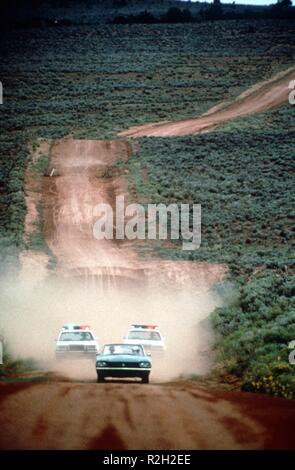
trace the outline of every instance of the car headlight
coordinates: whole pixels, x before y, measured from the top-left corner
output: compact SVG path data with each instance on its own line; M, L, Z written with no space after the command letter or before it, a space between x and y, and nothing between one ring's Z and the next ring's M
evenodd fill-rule
M138 365L142 368L146 368L150 367L150 363L148 362L142 362Z
M57 346L56 350L59 351L63 351L67 350L67 346Z
M97 350L95 345L88 345L87 347L86 345L86 350L90 351L94 351L95 352Z
M106 362L102 361L97 361L96 364L97 367L104 367L108 364Z

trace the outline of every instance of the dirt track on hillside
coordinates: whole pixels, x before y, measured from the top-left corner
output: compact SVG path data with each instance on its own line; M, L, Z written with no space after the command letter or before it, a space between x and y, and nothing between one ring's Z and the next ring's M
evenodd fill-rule
M54 176L45 178L43 186L44 230L48 244L58 261L57 274L64 277L78 277L86 279L100 278L109 284L131 280L139 282L153 282L176 286L195 284L209 286L221 279L226 271L224 266L206 263L176 262L152 258L143 260L139 258L134 247L137 243L120 240L95 240L93 233L93 226L98 217L93 210L98 203L109 203L114 209L116 196L124 195L128 204L127 184L123 175L118 175L114 165L118 159L127 160L130 153L130 147L127 141L94 141L66 139L56 143L52 148L51 163Z
M289 86L290 81L295 79L295 68L293 67L276 75L271 79L256 85L245 92L234 101L229 104L219 106L215 106L205 114L197 118L172 122L154 123L133 127L118 134L123 137L136 138L145 136L154 137L170 137L194 134L211 131L218 126L228 121L242 116L266 112L287 102L290 91Z

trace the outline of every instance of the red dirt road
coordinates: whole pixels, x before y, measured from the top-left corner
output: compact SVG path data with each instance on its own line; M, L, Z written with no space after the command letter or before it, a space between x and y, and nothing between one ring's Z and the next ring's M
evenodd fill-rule
M47 243L58 260L57 274L64 277L79 277L88 280L95 278L103 278L109 286L126 279L141 282L153 282L186 287L198 283L198 287L207 287L221 279L226 271L225 266L206 263L178 262L155 259L143 260L138 257L134 248L134 243L114 240L95 240L92 229L96 220L94 209L99 203L108 203L114 208L116 196L124 194L128 203L127 185L123 176L112 176L113 166L118 159L127 160L131 150L127 141L98 141L66 139L54 144L52 148L51 163L55 176L46 178L43 187L44 227Z
M29 386L20 390L17 385L1 385L1 426L0 449L110 449L114 450L135 449L293 449L295 440L295 429L289 424L295 422L295 403L284 400L244 393L203 391L191 384L167 385L149 385L114 383L105 384L83 383L49 383Z
M144 136L155 137L168 137L188 135L211 131L216 127L228 121L241 116L255 114L264 112L288 102L289 86L290 81L295 79L295 68L293 67L276 75L271 79L254 86L244 93L231 103L223 106L216 106L203 115L197 118L172 122L152 123L140 126L132 127L128 130L122 131L119 135L123 137L136 138Z

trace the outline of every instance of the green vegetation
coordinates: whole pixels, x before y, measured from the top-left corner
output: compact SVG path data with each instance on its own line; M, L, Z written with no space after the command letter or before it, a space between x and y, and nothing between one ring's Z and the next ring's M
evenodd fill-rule
M0 225L1 229L0 236L0 261L1 271L7 264L11 267L14 267L19 250L24 247L23 236L23 226L26 210L24 196L24 174L28 160L27 143L25 133L17 131L9 132L3 131L0 136L0 156L1 160L0 171Z
M24 383L41 382L50 380L51 377L49 373L45 372L43 373L40 367L35 360L31 359L16 359L12 358L6 358L5 365L1 366L0 364L0 382L11 383L19 382Z
M30 168L34 171L42 174L42 175L46 174L47 171L49 166L49 157L48 155L44 155L40 154L34 163L32 163Z
M295 276L277 271L263 270L256 273L250 278L240 277L238 295L224 307L216 310L212 317L212 322L219 335L216 346L217 358L220 364L229 372L242 378L243 390L264 392L287 398L295 398L295 380L294 365L290 365L288 361L289 352L288 345L295 337Z
M39 369L38 368L36 361L32 359L17 359L13 358L7 351L4 355L4 364L0 366L0 381L17 375L32 371Z
M45 239L43 231L43 224L44 220L43 215L43 206L41 200L37 206L37 219L33 231L27 236L26 241L25 248L36 251L40 251L47 254L49 258L49 261L47 267L49 269L54 269L56 265L57 260L56 258L50 249ZM50 161L50 156L41 153L36 156L29 164L29 169L34 175L35 179L39 179L41 180L42 176L46 176L48 172ZM40 144L35 140L31 145L33 152L37 150Z
M228 263L234 286L220 285L219 290L224 297L224 307L217 310L211 318L218 337L216 348L217 363L227 372L241 377L244 389L265 392L286 397L295 397L295 369L288 362L288 343L295 338L295 290L294 257L295 248L294 175L295 166L293 152L295 141L295 128L291 126L294 110L288 105L279 109L259 116L241 118L210 134L166 139L144 138L140 140L140 149L128 163L131 181L135 182L139 202L170 203L202 203L202 243L199 251L183 252L178 243L169 248L167 244L158 246L158 254L167 258Z
M186 2L186 8L179 8L175 6L170 7L165 13L156 15L152 13L152 9L145 10L136 15L132 14L114 16L116 17L111 21L116 24L126 24L141 23L145 24L160 23L182 23L225 20L242 20L253 19L286 18L290 19L295 17L295 10L292 6L291 0L285 0L269 7L263 6L254 9L252 5L248 6L243 5L243 8L239 7L234 3L231 5L222 4L220 0L213 0L212 4L198 5L198 11L191 7L191 3Z
M49 258L48 264L47 265L47 269L53 270L56 266L57 260L55 256L50 249L44 237L43 228L43 207L41 203L39 203L37 208L38 216L36 224L32 233L28 237L26 244L26 248L32 250L36 251L40 251L47 254Z
M189 202L202 204L202 244L200 249L192 252L183 252L177 244L175 249L164 250L162 254L177 259L202 260L228 263L236 274L252 271L255 267L263 265L269 268L285 269L291 266L294 252L294 180L292 172L294 168L293 152L295 137L294 129L290 129L289 123L294 112L292 106L286 106L274 112L260 116L245 118L243 125L239 122L212 133L195 136L172 138L140 138L140 151L132 157L128 164L131 178L135 183L140 202L169 203Z

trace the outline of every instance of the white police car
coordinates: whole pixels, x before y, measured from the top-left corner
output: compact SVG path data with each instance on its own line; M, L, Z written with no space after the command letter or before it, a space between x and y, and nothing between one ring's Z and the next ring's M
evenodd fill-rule
M78 358L82 357L91 358L95 358L96 355L99 349L99 346L96 338L91 330L89 325L65 324L59 334L58 338L56 342L55 354L57 359L64 358Z
M161 334L157 326L153 325L133 324L126 335L123 340L125 344L141 344L146 351L156 352L157 351L161 352L165 350L164 338Z

